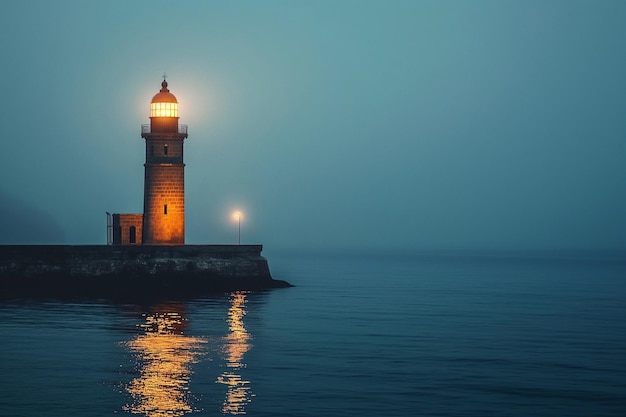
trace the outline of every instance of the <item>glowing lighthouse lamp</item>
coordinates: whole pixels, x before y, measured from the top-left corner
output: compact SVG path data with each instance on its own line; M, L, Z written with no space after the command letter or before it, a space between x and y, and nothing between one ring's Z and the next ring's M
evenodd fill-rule
M151 102L151 117L178 117L178 103L174 102Z

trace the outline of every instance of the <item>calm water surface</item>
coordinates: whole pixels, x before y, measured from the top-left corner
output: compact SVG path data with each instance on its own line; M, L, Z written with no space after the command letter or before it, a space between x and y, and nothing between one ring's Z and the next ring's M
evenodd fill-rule
M0 302L0 416L100 416L104 415L191 416L247 415L258 416L414 416L626 416L626 259L617 257L575 256L530 256L423 254L409 256L305 255L268 254L274 275L298 286L264 293L234 293L200 299L132 305L89 300L74 302L20 300Z

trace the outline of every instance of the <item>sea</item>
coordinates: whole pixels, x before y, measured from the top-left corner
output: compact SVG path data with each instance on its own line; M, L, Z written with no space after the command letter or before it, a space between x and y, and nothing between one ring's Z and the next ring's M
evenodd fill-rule
M99 299L17 299L0 301L0 416L221 416L225 415L284 416L626 416L626 254L603 252L528 252L448 251L382 252L266 251L273 277L289 281L295 287L261 292L236 292L184 299L165 299L121 304Z

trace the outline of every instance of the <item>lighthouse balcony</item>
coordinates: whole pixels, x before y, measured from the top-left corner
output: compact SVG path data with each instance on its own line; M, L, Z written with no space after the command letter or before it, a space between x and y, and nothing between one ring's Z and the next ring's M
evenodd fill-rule
M142 135L146 134L155 133L161 133L161 131L156 132L158 131L152 132L151 129L151 124L142 124L141 127L141 133ZM188 125L184 124L178 124L178 133L187 135L188 133Z

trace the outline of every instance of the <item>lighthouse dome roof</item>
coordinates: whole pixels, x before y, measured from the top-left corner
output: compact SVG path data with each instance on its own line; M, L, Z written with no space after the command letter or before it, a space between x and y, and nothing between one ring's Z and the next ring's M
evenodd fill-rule
M167 81L163 80L161 89L152 99L151 103L177 103L177 99L173 94L169 92L168 85Z

